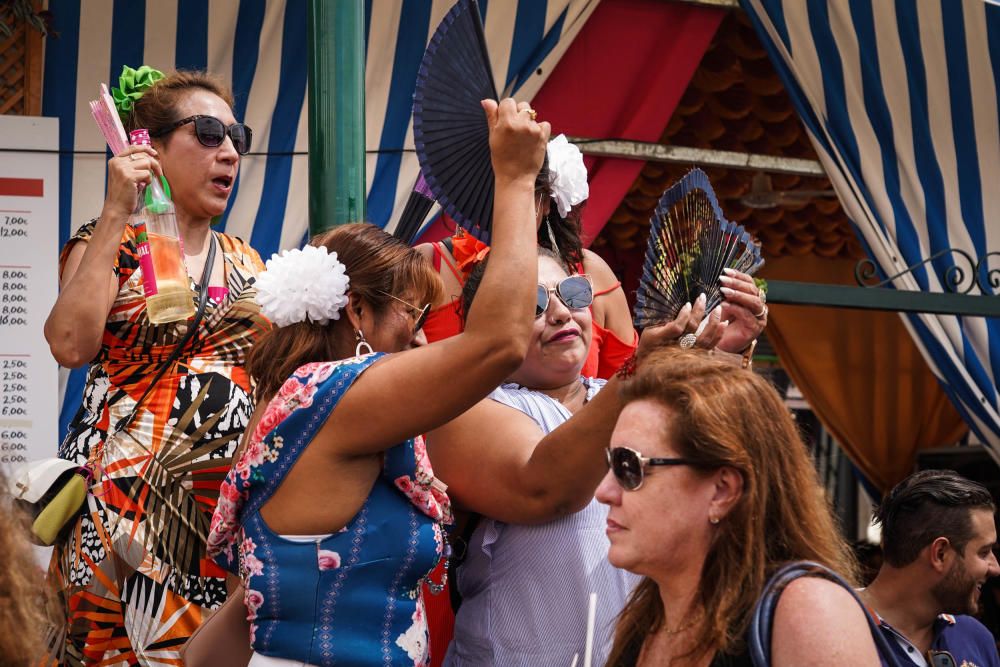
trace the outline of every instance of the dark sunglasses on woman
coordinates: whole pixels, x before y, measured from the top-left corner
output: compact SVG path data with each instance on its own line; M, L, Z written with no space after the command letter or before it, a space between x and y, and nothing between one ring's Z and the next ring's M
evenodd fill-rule
M237 123L227 126L219 119L209 115L193 115L177 121L166 128L151 134L151 137L159 138L166 135L184 125L193 122L197 139L203 146L214 148L222 144L227 134L231 138L234 147L238 154L244 155L250 151L252 140L252 129L242 123Z
M644 473L646 466L673 466L684 465L699 466L698 462L690 459L677 457L671 458L645 458L638 451L625 447L606 448L608 464L617 481L625 490L632 491L638 490L643 485Z
M589 307L593 302L594 298L593 287L588 277L584 275L573 275L559 281L553 289L541 284L537 286L536 318L541 317L547 310L551 293L555 293L558 299L569 309L580 309Z

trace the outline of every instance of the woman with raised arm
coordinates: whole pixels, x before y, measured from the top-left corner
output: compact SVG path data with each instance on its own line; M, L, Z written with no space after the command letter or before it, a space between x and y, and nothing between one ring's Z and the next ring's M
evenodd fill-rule
M250 665L333 665L425 664L428 643L420 584L445 551L441 524L451 519L448 499L428 463L421 435L450 420L478 402L523 360L532 324L536 280L532 185L543 156L549 125L535 122L528 106L506 99L500 102L485 101L496 186L493 265L483 280L482 298L470 312L464 333L428 346L419 328L440 288L436 276L416 251L369 224L345 225L315 238L306 250L270 260L258 288L262 307L278 326L255 347L248 368L257 383L258 406L244 448L223 486L209 541L209 550L241 575L254 655Z
M179 71L166 76L148 67L124 70L116 97L126 130L148 129L152 146L133 146L108 161L106 199L99 217L80 228L63 249L59 264L61 289L44 329L55 360L65 367L89 366L82 403L59 450L60 457L91 466L97 476L83 513L68 529L68 537L56 546L51 572L64 599L67 625L52 653L60 664L143 664L176 660L179 648L207 613L226 599L225 572L205 557L205 542L220 483L253 409L250 382L243 368L246 351L270 327L254 300L255 277L264 267L257 253L240 239L210 230L212 219L225 212L243 155L251 149L251 131L233 116L231 91L216 78L201 72ZM192 320L152 325L146 307L137 231L128 223L140 188L161 174L169 179L191 292L208 296L197 328L185 343ZM176 361L164 366L181 342Z
M535 319L525 360L491 395L457 418L427 435L428 451L438 477L449 485L449 496L458 509L479 517L458 530L453 550L464 559L453 578L461 598L446 666L569 665L584 649L589 593L598 593L594 664L602 664L610 648L613 620L623 606L636 579L608 565L604 530L607 510L594 500L594 490L608 468L603 455L621 407L619 389L635 366L641 367L651 349L673 343L680 335L696 331L705 314L702 298L684 308L675 321L643 331L635 359L608 382L580 375L590 342L594 288L586 276L568 273L559 256L539 248ZM740 349L760 333L759 329L723 323L716 309L697 338L698 346ZM464 292L464 306L472 309L479 300L481 265L471 275ZM728 354L737 366L742 358Z

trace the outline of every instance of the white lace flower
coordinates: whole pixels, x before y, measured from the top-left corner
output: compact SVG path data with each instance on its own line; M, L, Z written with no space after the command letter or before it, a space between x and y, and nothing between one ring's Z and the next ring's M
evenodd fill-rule
M589 196L589 186L587 180L587 173L582 154L578 147L568 141L565 135L561 134L548 142L547 151L550 184L553 192L552 197L556 203L560 216L565 217L572 207L586 200Z
M338 260L336 252L328 252L327 248L308 245L301 249L286 250L272 256L266 263L266 271L258 275L256 282L257 290L256 301L261 307L261 313L277 326L281 327L308 320L320 324L327 324L330 319L339 319L340 310L348 304L347 292L349 281L344 264Z

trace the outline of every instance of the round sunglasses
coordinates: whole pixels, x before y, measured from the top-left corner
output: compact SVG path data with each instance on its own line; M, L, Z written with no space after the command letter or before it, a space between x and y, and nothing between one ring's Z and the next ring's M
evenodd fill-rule
M195 134L199 142L204 146L214 148L221 145L227 135L231 138L234 147L238 154L244 155L250 151L252 140L252 129L241 122L227 126L218 118L206 115L193 115L177 121L169 126L151 135L157 138L164 136L184 125L190 123L194 123Z
M593 287L588 276L582 275L573 275L559 281L553 289L541 284L537 285L537 297L535 317L540 318L547 310L551 293L555 293L558 299L569 309L580 309L589 307L593 302L594 298Z
M643 484L645 468L649 466L677 466L681 465L700 466L698 462L691 459L678 457L672 458L645 458L638 451L625 447L606 448L606 454L609 467L620 485L626 490L631 491L638 490Z

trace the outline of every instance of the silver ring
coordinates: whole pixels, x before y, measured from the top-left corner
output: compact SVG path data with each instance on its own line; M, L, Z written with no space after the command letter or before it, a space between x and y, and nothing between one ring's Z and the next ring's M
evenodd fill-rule
M130 161L135 161L135 153L131 153L130 151L129 156Z
M760 313L754 315L755 319L760 320L766 319L768 312L768 306L766 304L762 304L762 309Z
M679 337L678 344L681 349L689 349L695 346L697 339L696 334L689 333Z

